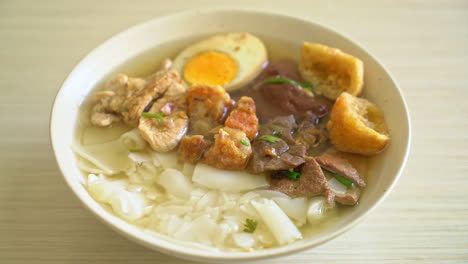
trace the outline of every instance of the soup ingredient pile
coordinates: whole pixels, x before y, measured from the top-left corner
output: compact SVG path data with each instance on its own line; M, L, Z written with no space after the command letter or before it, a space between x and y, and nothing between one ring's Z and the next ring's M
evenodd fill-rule
M303 42L300 63L289 60L268 61L266 47L260 39L248 33L228 33L212 36L188 46L177 55L173 62L168 58L158 71L144 78L135 78L120 74L110 80L105 89L94 94L94 103L90 110L90 124L111 130L121 121L129 131L116 140L93 145L77 144L72 147L80 158L79 167L88 173L88 190L95 199L112 207L114 212L128 221L179 240L194 242L208 246L233 250L261 249L291 243L302 238L301 228L317 226L338 204L352 206L358 203L363 189L367 186L367 157L383 151L390 139L383 114L375 104L359 96L364 88L364 66L360 60L337 49L314 43Z

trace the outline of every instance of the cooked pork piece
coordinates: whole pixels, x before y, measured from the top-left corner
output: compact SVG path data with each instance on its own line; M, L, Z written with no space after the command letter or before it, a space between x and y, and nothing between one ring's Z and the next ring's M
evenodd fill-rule
M97 126L107 126L121 119L128 125L136 128L141 114L146 107L157 98L163 95L169 87L176 86L185 89L185 85L177 72L169 70L164 70L156 73L145 79L137 78L131 78L125 75L120 74L110 81L106 90L96 93L95 98L96 102L91 111L91 123Z
M207 164L221 169L236 170L241 170L245 168L252 152L251 144L245 144L242 142L249 142L249 140L244 132L240 130L227 127L219 129L218 135L215 135L215 141L213 145L209 150L205 152L203 162Z
M345 159L339 156L338 156L336 152L326 152L321 155L316 157L317 162L325 169L332 172L337 173L352 181L356 184L361 187L365 187L366 185L364 179L360 176L358 171Z
M358 201L360 197L361 192L361 188L356 186L350 189L335 180L332 182L330 181L334 178L333 174L325 170L323 172L329 183L330 190L334 193L335 197L335 201L341 204L346 205L355 205ZM340 185L342 186L337 186Z
M346 205L355 205L358 201L359 200L361 191L359 187L356 187L352 189L347 191L345 194L335 193L335 201L341 204Z
M290 83L284 82L286 83L277 83L263 84L260 89L263 96L273 105L283 110L284 113L291 114L298 114L302 113L306 111L311 111L315 114L321 117L326 115L328 112L330 107L328 103L326 103L315 97L310 95L305 92L300 88Z
M252 98L244 96L243 95L237 103L235 108L229 115L225 123L225 126L232 128L238 129L245 132L248 138L252 141L256 136L258 131L259 125L258 119L256 113L255 103Z
M250 169L253 173L260 173L266 171L283 170L297 167L305 162L304 158L306 154L306 150L305 146L299 145L294 145L294 140L291 135L296 126L294 117L292 115L286 116L277 117L266 124L259 133L259 137L253 142L253 154L249 165ZM273 141L267 139L268 136L274 136ZM288 145L289 142L292 145Z
M140 135L149 143L153 150L160 152L167 152L173 150L178 145L182 138L186 134L188 127L188 117L184 110L173 104L168 102L160 108L155 103L146 116L141 116L139 125Z
M294 146L290 148L286 148L289 150L293 149L293 151L287 151L281 152L282 148L276 148L275 145L271 145L271 143L255 143L254 148L254 154L252 158L251 165L251 169L253 173L259 173L265 171L287 170L293 168L297 167L305 162L305 147L301 146ZM258 155L262 153L262 149L264 149L264 155ZM269 152L272 152L276 155L270 155ZM279 142L275 143L277 147Z
M300 145L291 145L288 151L288 153L294 156L305 157L307 155L306 148L304 146Z
M298 83L303 82L298 71L298 66L295 62L289 61L279 61L269 65L257 79L258 88L266 100L276 107L283 110L283 114L300 114L309 110L313 112L318 116L324 116L330 107L327 103L306 93L300 88L288 82L280 83L270 83L266 84L262 83L267 79L280 77L292 80Z
M289 150L286 152L280 155L280 159L291 167L288 168L296 167L304 163L305 161L304 157L307 155L306 150L304 146L298 145L292 145L294 146L290 146Z
M132 95L140 91L145 87L146 83L145 79L135 78L131 78L123 74L119 74L109 82L106 90L98 92L94 95L95 103L91 110L91 123L94 125L103 127L108 126L115 122L119 121L121 118L121 112L128 110L123 103Z
M273 135L277 137L281 138L289 144L294 144L295 142L294 137L293 139L292 134L297 127L295 119L293 115L289 115L285 116L280 116L276 117L263 126L262 130L259 132L259 136L266 135Z
M213 128L223 124L227 115L228 111L232 106L233 102L230 98L229 94L220 86L213 86L200 85L196 86L192 86L189 90L185 97L187 105L187 112L190 119L190 129L189 133L193 135L199 135L208 136Z
M163 96L153 99L152 103L146 107L152 109L155 111L159 111L169 114L173 111L167 107L176 108L179 110L186 110L186 105L184 97L186 92L186 85L170 85L166 90Z
M280 77L289 79L299 83L303 82L298 72L298 67L297 63L290 61L279 61L270 64L265 69L257 78L254 83L252 88L243 93L242 95L249 96L253 98L256 104L257 110L257 116L262 123L266 122L277 116L293 114L301 114L309 110L320 117L326 115L331 107L329 103L321 100L304 92L302 88L288 82L278 83L263 83L267 79L276 78Z
M297 144L304 145L308 152L311 156L320 154L324 152L328 146L328 139L326 135L325 130L323 127L326 122L321 122L319 118L314 114L309 111L305 113L302 121L299 123L298 128L294 136Z
M259 85L263 83L265 79L273 78L279 76L293 80L301 83L302 79L298 70L298 63L290 60L281 60L269 64L259 76L255 80L256 85Z
M282 154L288 150L289 148L285 141L282 140L278 142L271 143L266 141L260 140L256 140L252 146L253 150L253 154L249 164L249 169L254 173L260 173L266 170L273 170L288 169L291 167L284 162L278 157Z
M194 164L201 159L206 150L211 146L211 142L205 140L203 136L199 135L195 135L193 136L184 136L181 141L178 150L178 159L182 161L187 162Z
M306 162L302 168L300 178L296 180L285 178L278 179L272 178L271 189L277 191L284 193L292 197L311 197L321 195L325 196L327 200L328 204L333 204L334 197L334 193L330 190L327 179L326 179L320 166L314 159L309 157Z
M142 112L143 112L148 105L156 99L162 97L168 90L175 91L185 91L185 85L177 72L170 70L162 70L164 71L159 71L145 79L147 83L144 89L137 93L131 96L124 104L128 111L123 111L122 113L123 121L127 124L131 126L137 126Z
M91 119L90 119L92 124L97 126L104 127L111 125L112 123L120 121L120 117L118 115L111 113L102 112L96 108L96 112L95 112L91 115Z

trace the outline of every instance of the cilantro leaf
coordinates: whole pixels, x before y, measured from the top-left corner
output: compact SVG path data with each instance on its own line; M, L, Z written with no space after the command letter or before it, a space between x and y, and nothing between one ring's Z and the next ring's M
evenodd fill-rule
M258 222L254 220L250 219L246 219L246 223L244 225L244 230L242 231L249 233L253 233L255 230L257 226Z

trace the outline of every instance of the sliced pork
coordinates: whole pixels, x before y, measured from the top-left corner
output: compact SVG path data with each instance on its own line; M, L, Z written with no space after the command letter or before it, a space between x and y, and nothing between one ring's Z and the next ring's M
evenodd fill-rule
M348 188L344 185L334 178L333 174L325 170L323 170L325 177L327 178L330 190L334 193L335 199L335 201L341 204L346 205L355 205L358 201L360 197L361 192L361 188L356 186L352 188Z
M185 90L185 85L177 72L170 70L163 70L155 73L144 79L140 78L131 78L124 74L120 74L110 81L106 90L96 93L95 98L95 104L92 108L91 113L91 122L97 126L107 126L121 119L128 125L133 127L137 127L142 112L153 102L157 99L163 96L166 91L171 87L175 87L175 90Z
M257 115L260 121L264 123L272 119L276 116L294 114L301 114L307 111L311 111L319 117L326 115L331 107L329 103L321 100L307 93L301 88L296 85L289 82L277 83L264 83L265 79L278 78L286 78L300 84L302 80L298 72L298 64L292 61L284 60L269 64L265 69L257 78L252 86L247 90L242 92L242 94L253 98L257 106Z
M154 104L148 113L154 116L142 116L140 120L138 128L143 139L145 139L150 145L152 149L158 152L167 152L175 149L187 131L188 127L188 117L184 110L179 108L171 103L167 103L160 108Z
M259 133L259 135L253 144L253 154L248 168L254 173L260 173L266 171L284 170L297 167L305 162L306 148L300 145L294 145L294 139L292 136L293 131L297 126L293 115L277 117L267 123Z
M284 193L292 197L311 197L321 195L325 196L328 204L333 204L334 194L330 189L326 178L322 170L319 165L314 158L307 158L307 161L304 165L301 170L301 177L297 180L293 180L286 177L279 179L272 178L271 189L277 191Z
M358 171L353 167L349 161L339 156L338 156L337 152L326 152L321 155L316 157L317 162L325 169L332 172L337 173L352 181L356 184L361 187L365 187L366 185L364 179L360 176Z
M305 146L310 156L315 156L320 154L324 152L328 148L329 144L327 136L324 128L325 122L319 118L314 114L309 111L304 114L301 122L299 123L298 128L294 136L296 143Z

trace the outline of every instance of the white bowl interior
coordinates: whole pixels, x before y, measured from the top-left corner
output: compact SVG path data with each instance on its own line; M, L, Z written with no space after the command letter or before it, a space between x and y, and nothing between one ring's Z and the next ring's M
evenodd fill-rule
M345 231L353 226L383 199L393 186L400 175L408 154L410 142L410 125L408 111L401 93L394 80L381 64L364 49L347 38L319 25L300 19L277 14L257 11L222 9L195 10L153 20L134 27L112 38L97 48L81 61L67 78L58 94L52 111L51 122L51 138L57 161L68 184L81 201L101 220L129 238L147 246L165 253L192 260L209 261L231 261L250 260L286 254L321 244ZM82 183L82 176L76 165L75 157L70 148L73 140L80 105L91 89L122 64L138 55L168 43L177 43L181 46L195 39L218 32L247 32L273 39L282 39L286 37L291 46L299 54L302 41L316 42L338 48L361 59L365 66L365 96L375 103L383 110L392 139L387 149L372 160L368 186L358 205L342 213L341 217L324 229L303 240L288 246L255 252L243 253L208 252L173 241L160 235L151 235L109 213L90 197Z

